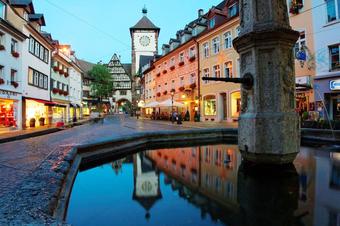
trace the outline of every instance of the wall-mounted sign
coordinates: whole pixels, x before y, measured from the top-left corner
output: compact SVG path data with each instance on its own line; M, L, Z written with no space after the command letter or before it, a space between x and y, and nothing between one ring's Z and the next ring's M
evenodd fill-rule
M15 97L19 94L18 93L10 91L4 90L0 90L0 95L4 95L8 96L9 99L11 97L9 96L13 96Z
M330 90L340 90L340 79L338 80L331 80L329 84L330 84Z

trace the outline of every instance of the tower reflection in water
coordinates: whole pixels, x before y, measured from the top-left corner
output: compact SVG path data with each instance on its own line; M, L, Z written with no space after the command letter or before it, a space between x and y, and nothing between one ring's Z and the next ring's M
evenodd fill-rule
M331 153L302 147L293 164L278 168L272 167L259 167L241 163L241 156L236 146L230 145L212 145L198 147L155 150L146 152L146 156L153 161L157 170L161 170L165 175L165 184L171 185L173 190L177 190L180 196L201 209L201 215L204 219L208 214L212 219L221 221L227 225L315 225L340 226L340 153Z

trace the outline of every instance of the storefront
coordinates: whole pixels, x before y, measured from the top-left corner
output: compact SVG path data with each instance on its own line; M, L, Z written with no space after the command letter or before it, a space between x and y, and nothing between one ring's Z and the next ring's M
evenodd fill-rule
M58 104L54 106L52 106L52 113L53 111L52 119L52 123L55 124L59 122L67 123L67 106L65 105Z
M70 116L70 121L78 121L76 120L80 119L81 115L81 106L77 104L70 104L70 113L69 118Z
M241 110L241 95L239 91L238 91L230 94L231 106L231 118L235 120L237 120L239 118Z
M4 90L0 90L0 132L4 132L15 129L20 129L21 127L20 117L21 110L20 112L21 106L21 95L18 93L13 92Z
M203 111L205 118L204 120L206 121L209 120L210 117L215 117L217 112L216 97L215 95L208 95L203 98Z
M325 119L329 118L331 120L340 120L340 76L336 77L328 78L319 78L315 80L315 83L314 87L315 93L316 109L319 113L320 117Z
M28 128L40 127L42 126L49 125L53 122L52 117L53 119L53 114L52 107L55 106L55 103L48 101L38 99L28 98L24 98L23 101L23 112L25 127Z
M296 89L296 111L301 113L304 112L313 111L315 110L314 101L314 95L313 88L312 88L310 76L299 76L301 77L296 77L295 81L297 86Z

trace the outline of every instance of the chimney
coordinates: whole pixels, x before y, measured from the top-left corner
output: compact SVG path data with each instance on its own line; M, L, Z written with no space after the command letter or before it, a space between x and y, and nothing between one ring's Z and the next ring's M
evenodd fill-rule
M204 10L203 9L199 9L198 12L198 16L199 18L203 16L204 14Z

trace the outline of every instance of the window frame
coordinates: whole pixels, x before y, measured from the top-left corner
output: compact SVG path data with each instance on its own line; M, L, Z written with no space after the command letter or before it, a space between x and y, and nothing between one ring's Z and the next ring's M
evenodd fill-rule
M48 49L38 41L31 35L30 35L29 39L29 43L28 47L29 51L32 55L36 57L42 61L47 64L49 64L50 60L49 58L50 54L50 50ZM34 46L34 49L31 48Z
M49 77L46 75L30 67L28 69L28 75L27 73L28 79L28 85L33 86L40 89L47 90L48 90L49 82ZM32 81L30 78L30 71L32 71ZM40 80L42 77L42 86L40 86Z
M213 38L212 41L212 50L214 55L218 54L220 51L220 38L221 37L217 36Z
M204 52L203 50L204 58L208 58L210 55L210 47L209 42L205 42L204 44L203 42L203 48Z
M0 0L0 6L1 4L3 6L2 11L0 7L0 18L4 19L5 21L6 17L6 4L4 3Z
M328 46L329 56L329 70L332 71L338 71L340 70L340 43L337 44ZM338 54L337 52L338 58L338 64L339 66L338 67L334 67L333 69L333 65L332 58L333 56L331 52L331 48L333 48L336 47L338 48Z
M228 49L232 48L232 35L231 31L228 31L223 34L224 40L224 49Z

